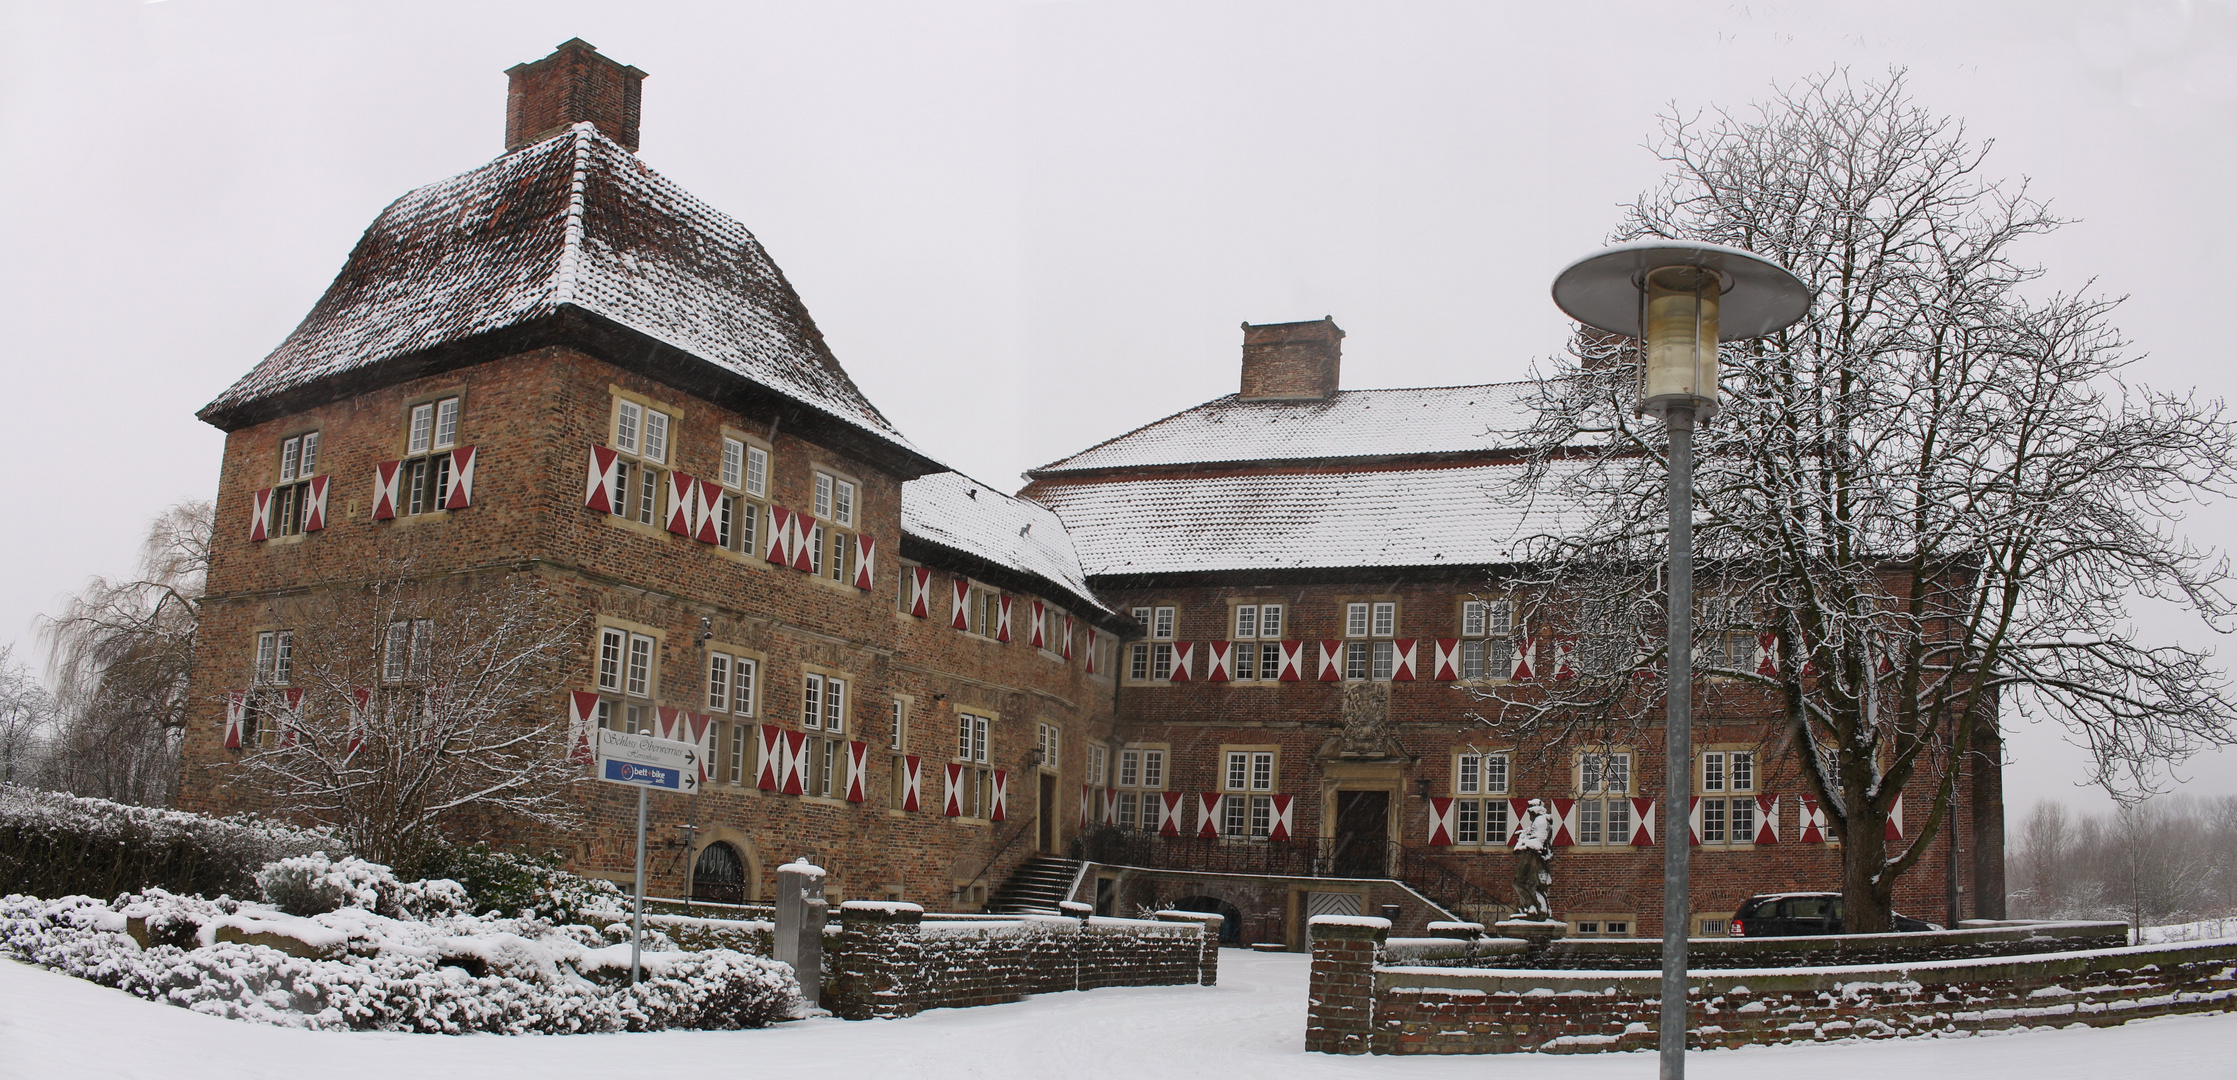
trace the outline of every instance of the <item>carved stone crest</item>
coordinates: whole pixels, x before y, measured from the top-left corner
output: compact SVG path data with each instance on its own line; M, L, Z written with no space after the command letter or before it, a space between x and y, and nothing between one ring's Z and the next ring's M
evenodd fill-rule
M1341 754L1348 756L1383 756L1389 739L1385 730L1390 705L1390 686L1386 683L1363 681L1347 684L1344 689L1341 716Z

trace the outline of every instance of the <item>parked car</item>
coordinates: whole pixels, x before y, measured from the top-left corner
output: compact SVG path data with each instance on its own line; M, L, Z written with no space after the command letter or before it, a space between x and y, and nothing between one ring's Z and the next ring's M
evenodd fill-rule
M1797 892L1758 895L1750 898L1737 908L1729 924L1728 935L1735 937L1823 935L1844 933L1842 895L1834 892ZM1896 913L1893 917L1896 932L1913 932L1943 929L1939 925Z

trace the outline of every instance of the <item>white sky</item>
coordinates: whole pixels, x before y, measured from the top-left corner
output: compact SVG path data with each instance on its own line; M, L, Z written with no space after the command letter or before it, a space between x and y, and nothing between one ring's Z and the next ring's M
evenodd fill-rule
M32 618L92 574L127 571L145 521L176 499L213 493L222 438L192 414L281 340L322 292L361 231L393 197L487 161L501 150L505 69L576 35L646 72L642 153L649 164L751 227L790 276L850 373L914 442L959 468L1011 488L1019 471L1234 389L1242 323L1333 317L1346 329L1347 388L1512 380L1559 347L1568 326L1545 297L1553 272L1598 243L1659 167L1645 148L1659 110L1756 101L1771 84L1846 64L1865 77L1906 65L1917 100L1996 140L1991 173L2026 178L2077 224L2031 247L2057 284L2131 296L2119 322L2148 354L2134 374L2156 388L2230 394L2220 288L2237 235L2227 203L2237 130L2237 5L2215 2L1596 4L1211 2L1145 3L295 3L0 0L0 316L7 329L0 422L29 448L0 535L0 640L34 648ZM2080 778L2079 758L2044 732L2020 731L2008 779L2012 817ZM2237 793L2237 753L2186 768L2192 790ZM2218 544L2237 514L2207 511L2193 530ZM2152 630L2197 643L2206 631L2171 621Z

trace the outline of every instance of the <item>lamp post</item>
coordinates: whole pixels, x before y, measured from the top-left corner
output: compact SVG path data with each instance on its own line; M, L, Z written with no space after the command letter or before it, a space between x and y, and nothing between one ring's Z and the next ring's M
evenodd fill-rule
M1718 341L1764 336L1789 326L1808 310L1813 291L1786 269L1742 249L1681 241L1653 240L1619 246L1586 257L1565 268L1553 282L1553 300L1566 314L1591 328L1643 341L1642 412L1664 418L1668 433L1669 575L1668 579L1663 941L1658 1041L1661 1080L1682 1080L1687 1019L1687 942L1691 919L1688 842L1670 825L1691 786L1692 602L1691 506L1694 426L1718 410Z

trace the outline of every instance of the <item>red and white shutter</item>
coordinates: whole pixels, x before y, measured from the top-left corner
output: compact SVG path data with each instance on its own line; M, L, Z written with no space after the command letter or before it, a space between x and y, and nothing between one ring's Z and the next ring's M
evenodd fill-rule
M790 565L790 542L791 510L771 503L768 509L768 527L765 531L765 562L781 566Z
M1029 632L1029 644L1035 648L1045 648L1047 643L1045 628L1047 613L1043 601L1035 599L1031 601Z
M247 691L236 690L227 692L226 711L223 729L223 744L226 749L243 749L243 735L248 695Z
M1889 810L1884 834L1885 840L1891 842L1905 839L1903 815L1903 794L1898 792Z
M1177 837L1182 835L1181 823L1184 815L1183 808L1184 793L1175 791L1160 792L1160 818L1159 835Z
M813 550L813 535L818 523L813 516L795 511L791 516L789 541L792 552L791 565L793 569L805 572L814 572L815 560L821 553Z
M920 809L921 799L921 758L912 755L903 757L904 777L902 807L903 811L914 812Z
M373 690L369 687L352 688L349 709L349 720L347 736L347 755L353 756L362 749L371 720ZM571 760L588 760L588 758L577 759L571 753ZM573 724L569 733L573 734Z
M373 520L389 520L397 516L397 504L399 500L400 470L401 461L379 462L376 467L375 489L371 516Z
M1756 673L1761 676L1775 676L1778 672L1777 646L1779 641L1773 632L1764 632L1758 636L1756 654Z
M854 584L859 590L868 591L874 589L875 577L875 561L876 541L871 535L858 533L855 538L856 542L856 569Z
M997 640L1005 643L1011 640L1011 627L1012 597L1007 594L1002 594L997 597L997 624L994 636Z
M1273 794L1271 798L1273 812L1269 840L1282 841L1289 839L1293 825L1293 796L1285 794Z
M1280 663L1278 677L1279 681L1300 681L1303 677L1303 648L1306 643L1301 641L1279 641Z
M1092 808L1093 804L1093 785L1082 784L1080 792L1079 807L1079 827L1083 830L1090 828L1093 824Z
M273 488L264 488L252 493L252 509L248 540L253 541L261 541L267 539L270 526Z
M592 764L596 758L591 741L600 696L593 692L573 691L570 695L569 731L570 761L576 764ZM370 695L370 690L359 690L361 707Z
M1510 663L1509 678L1515 680L1534 678L1535 639L1525 638L1516 641Z
M990 820L996 822L1006 821L1006 793L1007 771L998 769L992 771L993 785L991 795Z
M697 747L699 759L699 783L703 787L712 780L715 749L714 743L715 727L712 715L687 712L685 719L689 729L690 741Z
M1522 824L1526 819L1529 800L1525 798L1509 798L1508 802L1509 806L1510 837L1509 841L1510 847L1517 845L1523 836Z
M1086 631L1087 654L1084 663L1086 674L1098 674L1097 647L1098 632L1095 627L1089 626Z
M1182 683L1191 681L1193 662L1193 642L1177 641L1173 643L1173 664L1169 678L1171 682Z
M616 512L611 500L611 492L618 479L620 462L615 451L602 446L592 445L590 449L590 456L585 476L584 504L589 509L604 513Z
M1654 845L1656 802L1653 798L1633 798L1629 800L1632 808L1633 825L1629 843L1635 847L1646 847Z
M1552 844L1556 847L1574 846L1574 833L1577 799L1554 798L1549 800L1556 823L1556 829Z
M782 728L765 724L758 727L758 765L756 786L761 790L777 790L781 787L783 771L783 748Z
M1760 794L1755 797L1758 811L1756 835L1753 842L1758 846L1775 845L1780 842L1779 801L1778 795L1768 794Z
M1562 636L1554 640L1554 658L1552 678L1557 681L1565 681L1574 679L1577 673L1573 663L1574 637Z
M1456 638L1440 638L1435 640L1435 654L1433 676L1436 681L1454 681L1460 677L1460 666L1459 662L1460 640Z
M694 477L680 471L671 471L668 475L667 491L668 511L665 527L669 532L687 537L695 533L694 510L697 494L697 483Z
M1073 658L1073 642L1075 623L1073 616L1067 614L1063 616L1060 642L1061 646L1060 654L1067 662Z
M475 472L476 454L475 447L467 446L452 450L452 479L450 489L443 507L449 510L469 508L472 504L472 496Z
M329 484L329 475L319 475L310 479L305 508L303 512L303 528L305 532L313 532L322 531L325 525Z
M929 618L931 569L919 566L908 568L910 587L910 611L913 616L920 618Z
M847 760L846 801L857 803L866 802L867 766L868 743L864 741L850 741L847 745Z
M951 625L954 629L967 631L969 627L969 610L970 588L967 580L959 576L953 580L953 593L951 615Z
M702 479L697 483L694 498L694 513L697 524L695 539L706 544L720 544L722 539L719 524L719 510L723 492L718 484Z
M807 762L805 750L806 735L802 732L784 731L782 735L784 743L783 767L784 771L782 793L792 795L803 795Z
M303 703L305 691L301 688L286 688L282 694L283 704L279 721L279 744L284 747L296 746L303 717Z
M1429 800L1430 806L1428 833L1428 845L1433 846L1450 846L1453 842L1453 835L1456 825L1456 800L1451 798L1434 797Z
M678 707L660 706L655 711L654 737L674 741L688 741L680 727L682 712Z
M1695 796L1690 799L1688 818L1688 844L1698 846L1701 842L1700 836L1701 830L1701 797Z
M1416 681L1415 666L1415 639L1399 639L1394 642L1394 662L1392 676L1392 681Z
M1117 819L1118 792L1113 789L1106 789L1104 793L1103 806L1103 823L1109 825L1116 825Z
M1215 792L1204 792L1199 794L1199 826L1196 835L1201 838L1216 838L1219 834L1219 825L1223 810L1223 795Z
M1207 665L1206 682L1227 682L1232 680L1234 653L1232 643L1227 641L1212 641L1206 643L1207 653Z
M1342 677L1341 659L1345 643L1340 640L1321 640L1320 645L1319 681L1339 681Z
M1805 796L1799 799L1799 834L1798 841L1802 843L1824 843L1826 839L1826 819L1822 810L1815 799Z
M951 817L963 817L962 790L962 775L964 766L957 763L948 763L945 767L945 815Z

